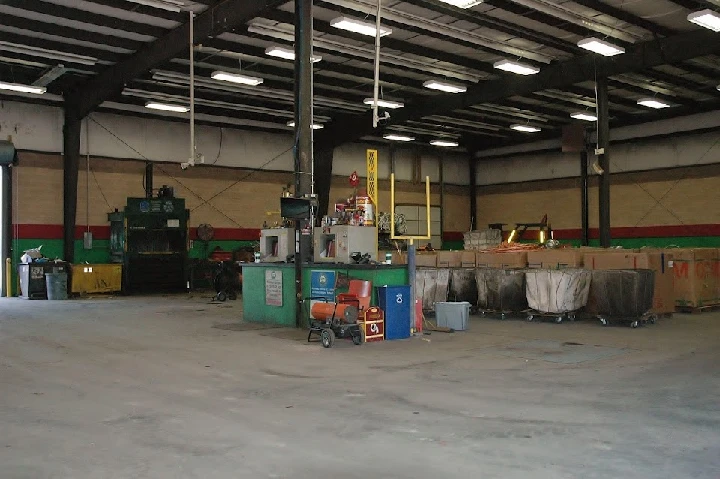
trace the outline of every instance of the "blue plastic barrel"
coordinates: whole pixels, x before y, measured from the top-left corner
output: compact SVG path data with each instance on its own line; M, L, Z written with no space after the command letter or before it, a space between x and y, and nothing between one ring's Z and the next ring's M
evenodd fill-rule
M48 300L68 300L67 287L67 273L46 273L45 275Z
M384 286L377 288L378 306L385 312L385 340L405 339L410 337L411 295L410 286Z

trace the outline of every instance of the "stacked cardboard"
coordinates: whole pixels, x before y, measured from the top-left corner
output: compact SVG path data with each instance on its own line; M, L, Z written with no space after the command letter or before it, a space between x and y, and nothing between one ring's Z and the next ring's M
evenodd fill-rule
M714 305L720 303L719 292L720 284L718 272L720 258L718 249L708 248L686 249L679 249L665 250L673 253L674 259L674 292L675 306L683 308L693 308Z
M476 267L497 268L523 268L527 267L528 259L528 252L518 251L514 252L476 252Z
M586 269L595 270L615 270L624 269L628 270L647 269L655 271L655 278L652 312L658 314L670 313L674 311L675 305L673 289L674 279L674 260L675 250L666 251L658 250L646 250L640 253L621 250L591 251L584 254L584 264Z
M583 257L584 253L582 250L574 248L568 248L566 249L551 249L532 251L528 252L528 267L539 269L555 269L578 268L583 266Z
M434 252L416 252L416 266L421 267L437 267L437 254ZM392 255L392 264L407 264L407 253L403 251L403 252L394 251Z
M455 267L461 267L461 252L457 251L437 251L437 267L445 268L446 267L452 268Z

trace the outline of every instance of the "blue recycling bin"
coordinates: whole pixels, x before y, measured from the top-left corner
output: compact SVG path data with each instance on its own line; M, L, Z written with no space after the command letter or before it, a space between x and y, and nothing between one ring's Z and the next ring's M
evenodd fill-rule
M384 287L377 287L378 306L385 312L385 340L405 339L410 337L411 299L411 293L410 286L382 286Z

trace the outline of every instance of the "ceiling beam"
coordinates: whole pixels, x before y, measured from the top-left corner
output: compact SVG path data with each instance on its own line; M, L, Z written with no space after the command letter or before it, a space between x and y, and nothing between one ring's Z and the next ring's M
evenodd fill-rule
M113 28L129 32L155 37L165 34L169 30L159 27L145 24L145 23L116 18L110 15L103 15L90 12L81 9L68 7L48 2L37 0L7 0L3 4L10 6L33 12L76 21L88 24Z
M500 72L491 66L463 56L431 48L408 41L395 39L390 35L381 39L382 47L408 54L417 55L425 58L432 59L471 69L475 71L496 75ZM314 31L338 37L360 41L370 46L374 46L374 38L367 36L337 29L330 26L330 22L314 19L313 26ZM265 18L294 26L294 15L288 12L277 10L262 16ZM472 46L479 49L478 45Z
M154 67L177 56L188 49L189 41L189 24L184 24L171 31L121 62L109 68L68 94L65 99L74 106L73 110L81 119L99 106L104 100L113 96L120 92L125 84ZM284 4L286 0L257 0L250 2L243 0L227 0L199 14L195 21L195 41L199 43L210 37L220 34L259 15L268 10Z
M483 15L468 9L463 9L438 2L434 0L406 0L405 2L434 12L443 15L452 17L462 21L470 22L480 27L486 27L505 34L531 41L569 53L575 53L581 50L571 43L531 30L526 29L506 22L487 15Z
M669 37L641 43L630 46L625 54L614 57L600 57L594 54L585 55L551 65L541 70L539 74L526 77L505 78L485 82L468 87L467 93L455 95L444 95L441 100L435 99L427 100L394 112L386 124L395 124L432 115L443 114L475 105L502 101L505 98L517 95L522 96L541 90L563 87L592 79L598 76L610 76L643 71L660 65L677 63L696 57L720 52L720 44L717 40L717 34L706 30L698 30ZM331 128L322 131L322 136L339 144L359 138L373 132L371 116L367 114L360 116L355 115L336 119Z
M664 36L672 36L678 32L674 30L663 26L651 21L628 12L616 7L611 6L598 0L572 0L576 3L601 13L612 17L634 26L640 27L653 33Z

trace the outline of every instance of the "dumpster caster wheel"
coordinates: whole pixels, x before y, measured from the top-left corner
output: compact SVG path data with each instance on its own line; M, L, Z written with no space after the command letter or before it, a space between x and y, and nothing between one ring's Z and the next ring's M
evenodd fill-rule
M657 320L657 319L655 315L651 315L649 318L649 322L652 324L656 324Z
M335 340L335 336L334 332L330 329L323 329L321 333L321 342L324 348L331 348L334 344Z
M630 327L633 328L633 329L638 327L639 326L639 322L637 321L633 321L630 323Z
M228 299L227 295L226 293L221 291L222 292L218 292L216 296L217 301L224 302Z
M503 320L507 319L506 318L506 314L505 313L501 313L500 319Z
M528 315L526 319L527 319L528 322L532 322L534 320L534 316L532 315Z
M563 322L563 317L561 316L555 318L555 323L559 324Z
M575 321L576 319L576 314L574 313L568 313L568 316L567 316L570 321Z
M354 345L358 346L362 344L363 342L363 340L362 333L357 333L357 334L352 336L352 341Z
M610 323L606 320L608 319L603 318L599 318L600 321L603 326L608 326L609 324Z
M486 313L485 311L480 311L480 315L481 317L485 317Z

